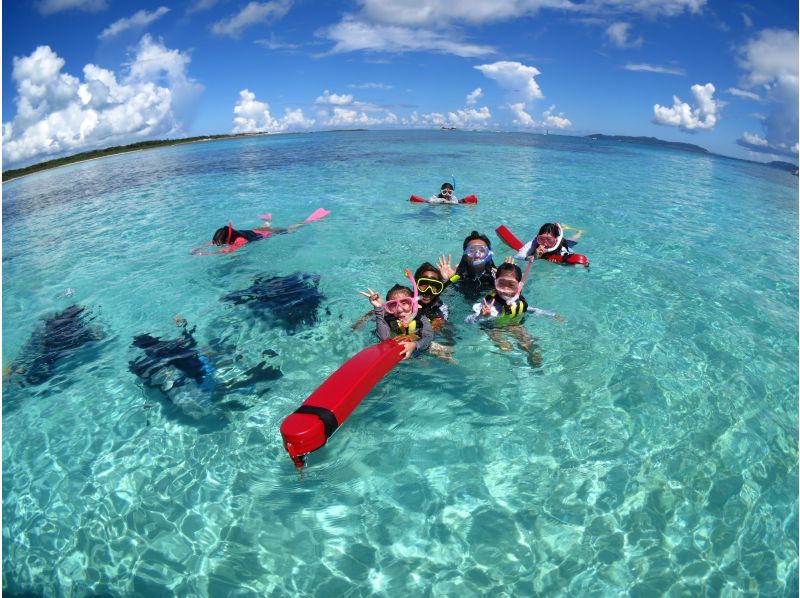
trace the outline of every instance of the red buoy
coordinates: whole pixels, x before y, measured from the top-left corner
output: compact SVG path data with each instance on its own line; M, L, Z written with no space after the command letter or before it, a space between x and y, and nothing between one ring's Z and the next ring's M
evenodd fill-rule
M365 349L349 359L307 398L298 409L287 417L281 425L281 433L285 447L297 468L304 466L307 454L325 445L328 439L347 418L374 386L379 381L398 363L402 360L402 347L395 339L388 339Z

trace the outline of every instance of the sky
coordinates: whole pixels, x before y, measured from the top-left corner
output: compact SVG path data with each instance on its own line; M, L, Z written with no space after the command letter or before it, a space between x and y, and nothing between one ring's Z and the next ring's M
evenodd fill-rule
M758 161L798 160L798 1L766 0L751 3L723 0L164 0L150 3L115 0L17 0L2 2L3 170L80 152L145 140L229 133L309 131L350 128L393 129L456 127L460 129L582 135L597 133L654 137L699 145L719 154Z

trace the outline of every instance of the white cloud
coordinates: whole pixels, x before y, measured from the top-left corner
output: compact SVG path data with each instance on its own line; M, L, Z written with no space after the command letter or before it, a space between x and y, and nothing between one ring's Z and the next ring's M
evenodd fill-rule
M132 142L180 131L197 95L203 89L186 73L190 58L179 51L169 49L146 34L141 40L127 69L120 77L111 71L89 64L83 68L83 81L61 70L66 62L47 46L40 46L30 56L14 57L12 77L17 87L16 114L13 120L3 124L3 155L8 164L61 155L72 152Z
M467 108L449 112L447 116L449 121L452 125L457 127L474 126L484 126L492 117L488 107L485 106L479 109Z
M349 84L348 87L355 89L375 89L390 90L395 87L392 85L382 83L370 82L359 84Z
M170 11L168 7L163 6L154 11L149 13L144 10L140 10L130 17L122 18L116 21L104 30L98 37L100 39L107 39L116 35L127 29L138 28L140 29L145 27Z
M512 61L500 61L490 64L477 65L474 68L480 71L487 77L495 80L503 88L521 95L525 101L530 101L544 97L535 79L541 72L536 68Z
M285 109L283 118L277 119L271 116L268 103L257 100L255 94L246 89L240 91L240 99L234 107L234 116L232 133L280 132L281 131L307 129L313 125L315 121L304 116L301 109L292 110L288 108Z
M429 51L467 57L478 57L494 53L494 47L467 43L454 37L435 31L391 25L377 25L358 21L348 16L341 22L317 33L335 42L334 47L330 50L330 54L358 51L402 52Z
M717 113L722 103L712 97L716 89L713 84L709 83L704 85L694 84L691 90L697 105L693 107L686 103L681 101L677 96L673 96L674 105L670 108L658 104L654 105L654 123L662 125L678 127L685 131L712 129L717 121Z
M753 22L751 18L747 13L743 12L739 13L741 14L744 24L746 28L750 28L753 26Z
M754 146L765 147L770 146L766 139L757 134L747 132L743 132L743 140L748 144Z
M514 125L525 128L562 129L568 128L572 126L572 122L561 113L555 114L555 105L553 105L543 112L541 121L536 121L532 115L527 111L524 103L510 104L509 108L514 115L512 122Z
M757 151L793 157L797 156L796 148L798 141L798 31L767 29L760 32L739 50L739 64L746 72L741 84L747 88L756 88L763 93L763 99L775 106L763 120L764 134L762 138L768 142L766 146L750 143L745 135L736 143Z
M472 106L476 104L478 99L483 96L482 88L478 87L466 96L466 106Z
M187 10L188 15L189 14L208 10L214 7L218 2L218 0L195 0Z
M571 13L583 13L604 15L625 13L652 16L676 16L685 12L698 13L707 0L588 0L581 2L570 0L487 0L461 0L457 3L450 0L359 0L362 7L361 17L367 21L413 27L455 22L477 24L504 21L520 17L534 15L544 8Z
M632 24L625 22L615 22L606 29L606 34L613 44L620 48L638 48L642 46L643 42L643 38L640 36L635 39L629 39L629 30Z
M35 4L37 10L43 15L48 15L67 10L78 10L88 12L97 12L107 9L107 4L106 0L41 0Z
M564 129L572 126L572 122L567 118L565 117L563 112L555 114L555 105L551 105L542 115L542 126L547 128Z
M225 36L238 37L244 29L256 24L273 19L279 19L286 15L291 7L291 0L275 0L267 2L257 2L253 1L248 4L239 12L232 16L214 23L211 28L212 33Z
M645 63L633 64L628 63L623 67L625 70L637 72L650 72L660 74L683 75L685 74L683 70L678 68L665 67L654 65L650 65Z
M255 40L254 43L271 50L295 50L299 48L301 44L295 44L281 41L275 38L274 33L271 33L269 39L263 39Z
M758 94L750 91L743 90L736 88L728 88L728 92L732 95L743 98L752 100L761 101L762 99Z
M532 116L525 110L525 103L515 103L509 106L514 114L514 119L512 120L512 124L523 127L535 127L536 123Z
M398 124L399 120L395 114L384 109L382 116L370 116L364 111L348 108L338 107L334 107L331 112L323 111L320 112L320 119L326 126L335 127L362 126L393 125Z
M321 96L318 96L315 101L316 104L343 105L348 105L353 103L354 97L349 94L339 94L331 93L326 89Z

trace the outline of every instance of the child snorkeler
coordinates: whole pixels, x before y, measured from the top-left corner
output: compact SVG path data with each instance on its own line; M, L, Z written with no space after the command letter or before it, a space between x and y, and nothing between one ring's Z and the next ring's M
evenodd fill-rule
M440 193L429 198L429 203L439 203L458 204L459 202L457 198L454 194L454 188L452 184L448 182L446 182L441 185Z
M509 258L496 269L495 288L480 303L476 303L473 307L474 314L467 317L466 322L492 323L493 327L487 329L487 333L501 350L509 350L513 348L506 338L506 333L510 334L517 342L519 348L527 352L529 364L534 367L541 367L542 360L534 341L522 324L524 313L552 316L560 322L564 321L557 313L530 306L522 294L523 287L531 264L527 268L524 277L520 268L512 263L514 258Z
M493 262L493 252L491 246L491 242L488 237L473 230L463 241L463 256L454 271L451 265L451 257L440 257L438 264L441 273L447 285L455 283L468 299L477 299L481 293L493 289L496 268Z
M423 351L429 349L433 338L433 329L428 318L419 314L418 305L418 294L412 275L407 271L414 289L400 285L393 286L386 295L386 302L382 303L380 295L371 289L359 292L369 299L374 308L376 326L375 333L381 341L391 338L397 339L403 346L403 359L417 356Z
M551 262L566 264L575 264L590 265L585 255L573 253L572 247L577 244L577 240L582 236L583 231L578 230L570 239L564 239L564 227L559 223L545 223L539 230L537 236L522 247L514 257L518 259L525 259L529 261L536 259L544 259Z
M293 224L286 228L272 227L271 223L272 213L267 214L259 217L264 221L260 227L250 230L237 230L233 228L231 223L216 230L211 241L193 249L190 253L201 255L207 255L232 252L237 250L249 242L260 240L273 235L292 233L305 224L323 218L328 215L329 211L319 208L301 223ZM218 247L225 245L225 248L217 251L203 252L198 251L213 244Z

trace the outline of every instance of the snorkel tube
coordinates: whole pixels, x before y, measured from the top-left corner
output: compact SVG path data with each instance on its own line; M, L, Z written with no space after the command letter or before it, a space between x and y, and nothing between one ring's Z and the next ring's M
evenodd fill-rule
M418 312L419 304L419 294L415 280L409 268L406 268L404 272L411 282L411 287L413 290L413 305L411 314L401 322L404 327L408 327L415 318Z
M564 230L561 224L557 222L553 223L558 227L559 234L556 240L556 243L553 249L553 251L557 250L561 245L563 240Z

